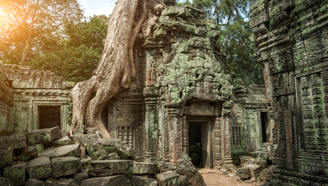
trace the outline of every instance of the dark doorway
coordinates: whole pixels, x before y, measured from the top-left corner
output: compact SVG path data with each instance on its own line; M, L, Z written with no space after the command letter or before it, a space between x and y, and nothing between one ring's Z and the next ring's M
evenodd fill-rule
M38 107L39 113L39 129L50 128L54 127L59 126L59 128L61 128L60 125L60 106L40 106Z
M108 105L106 105L103 110L101 115L101 119L103 123L106 128L108 127L108 110L109 110L107 106Z
M201 122L190 122L188 123L189 137L189 155L191 159L193 164L198 168L202 168L203 167L202 162L202 147L201 140L202 142L201 130Z
M270 136L266 136L270 134L267 134L268 125L267 112L261 112L261 120L262 136L262 143L264 143L268 142L268 137Z

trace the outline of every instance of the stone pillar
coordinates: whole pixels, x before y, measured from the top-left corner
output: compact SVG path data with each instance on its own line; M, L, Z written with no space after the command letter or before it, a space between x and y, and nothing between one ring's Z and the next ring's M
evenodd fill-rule
M227 101L223 104L222 116L221 127L222 134L223 134L221 139L222 139L222 160L223 162L227 169L229 165L232 165L231 150L231 143L230 138L231 140L230 130L230 126L231 110L232 106L231 105L231 100Z
M172 133L173 137L172 154L171 159L170 161L174 164L178 162L178 158L179 156L182 152L183 148L182 124L183 117L178 115L180 114L179 113L180 109L176 108L168 108L168 113L169 113L171 117L171 121L173 126L173 130Z
M213 134L214 136L213 146L214 154L214 166L217 167L221 166L222 165L221 150L221 132L221 126L220 128L221 123L221 119L218 117L216 117Z
M157 132L157 127L158 129L157 122L157 113L156 108L157 100L156 95L157 97L157 90L152 87L146 87L143 92L144 93L146 108L145 124L144 128L145 132L145 136L144 138L146 149L145 156L149 158L151 160L155 158L156 158L157 144L158 137Z

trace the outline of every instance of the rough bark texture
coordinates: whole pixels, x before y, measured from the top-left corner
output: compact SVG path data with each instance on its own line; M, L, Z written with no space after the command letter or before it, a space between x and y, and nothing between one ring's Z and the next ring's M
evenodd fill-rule
M139 32L142 25L142 31L145 37L151 36L151 29L155 23L160 13L163 9L164 4L159 0L119 0L110 18L108 26L108 31L101 59L100 60L98 66L90 79L76 84L72 91L73 110L72 123L69 131L72 135L76 126L86 125L86 127L97 127L101 136L105 138L111 137L105 127L101 120L101 113L105 105L110 99L123 90L129 88L135 77L135 72L133 56L133 47L135 39Z

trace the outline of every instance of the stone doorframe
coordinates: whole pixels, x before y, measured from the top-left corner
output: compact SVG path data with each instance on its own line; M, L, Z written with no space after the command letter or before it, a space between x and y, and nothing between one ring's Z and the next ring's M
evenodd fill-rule
M70 127L68 123L67 122L67 110L68 102L69 101L65 100L57 101L59 100L53 101L46 100L42 101L38 100L38 101L33 100L31 105L32 107L30 115L31 117L29 118L30 122L29 120L28 130L30 131L39 129L39 114L38 107L41 106L60 106L61 130L66 130L68 131Z
M204 123L202 122L207 122L207 126L209 131L208 134L211 136L208 136L208 142L207 149L209 150L208 154L210 159L209 166L211 168L215 167L221 159L221 150L219 146L221 146L221 136L220 131L217 130L217 120L218 120L216 116L206 116L184 115L183 118L183 125L185 126L186 130L183 131L184 140L186 145L186 151L189 155L189 122L199 122Z

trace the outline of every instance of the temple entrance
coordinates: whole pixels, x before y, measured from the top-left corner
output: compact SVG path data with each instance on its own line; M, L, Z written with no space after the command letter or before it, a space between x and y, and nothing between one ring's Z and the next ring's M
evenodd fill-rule
M197 168L201 168L203 167L202 162L202 145L201 126L201 122L190 122L188 123L189 131L189 157L191 158L192 162Z
M209 117L199 117L199 119L203 119L201 120L189 120L188 123L188 151L189 155L192 160L193 164L198 168L212 168L213 166L213 162L212 158L213 158L212 152L213 154L212 146L213 148L212 139L213 123ZM193 117L189 117L190 119Z
M60 106L40 106L38 107L39 119L39 129L50 128L58 126L61 128L60 108Z

